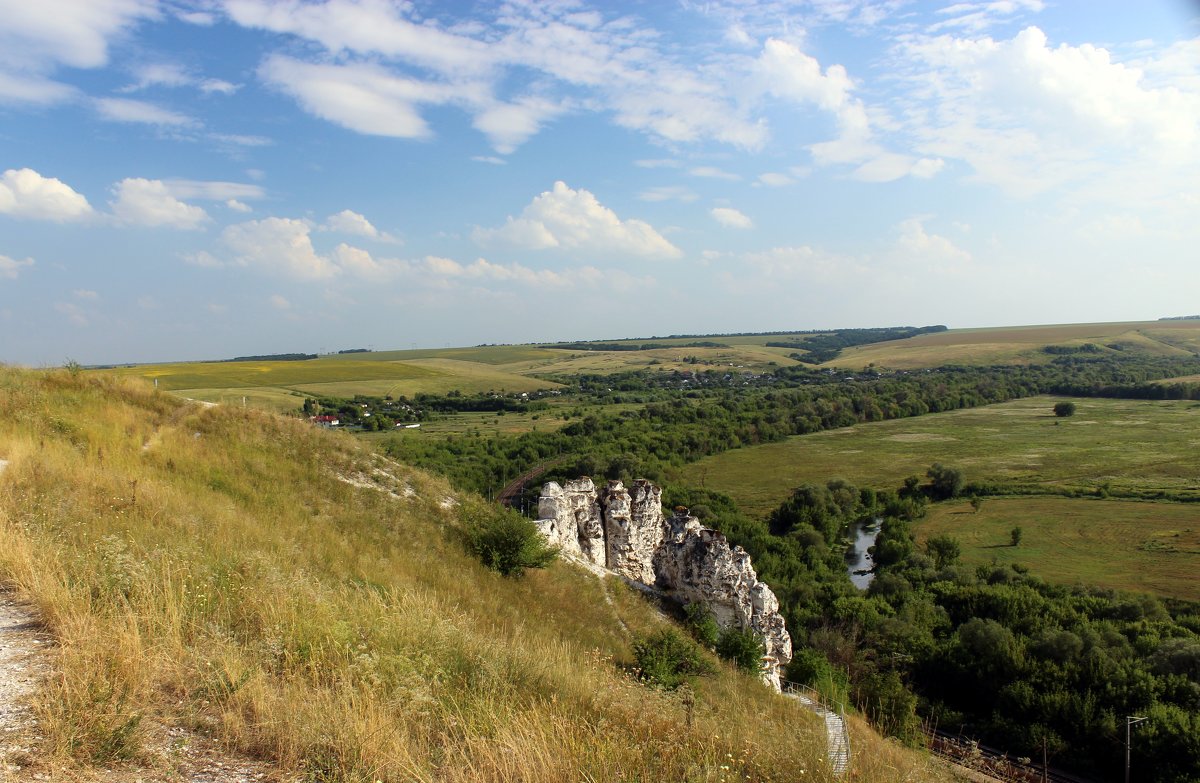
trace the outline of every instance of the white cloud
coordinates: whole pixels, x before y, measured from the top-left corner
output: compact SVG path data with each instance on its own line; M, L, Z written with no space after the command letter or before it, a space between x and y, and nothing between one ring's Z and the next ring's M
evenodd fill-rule
M501 154L509 154L539 131L544 123L565 111L561 105L541 98L527 97L511 103L497 103L484 109L475 115L473 123L474 127L487 135L494 149Z
M157 17L157 3L152 0L91 0L66 4L20 0L0 0L0 95L0 102L46 105L67 101L79 94L74 88L51 79L49 75L61 66L80 68L98 68L107 64L109 45L130 31L141 19Z
M488 69L494 57L485 43L443 31L430 24L416 24L400 15L407 6L372 0L329 0L323 3L309 3L296 0L224 0L224 10L240 25L293 34L318 42L334 55L350 52L388 56L445 73L476 73Z
M674 159L641 159L634 161L635 165L641 168L647 168L651 169L660 168L682 168L682 162Z
M493 156L480 156L478 155L470 157L472 161L486 163L493 165L507 165L507 161L505 159Z
M372 238L378 238L381 232L364 216L346 208L340 212L328 217L323 229Z
M645 189L638 194L637 198L644 201L653 202L659 202L671 200L677 200L683 202L691 202L698 199L698 195L688 188L681 186L658 186Z
M231 210L243 213L248 213L252 211L252 207L236 199L231 198L225 201L225 206Z
M1175 68L1175 48L1142 56L1137 65L1121 63L1108 51L1090 44L1051 46L1044 32L1030 26L1007 40L957 38L949 36L913 38L902 47L898 67L908 70L905 76L918 85L918 99L906 112L913 118L911 131L929 156L966 161L977 179L997 185L1016 195L1028 195L1068 183L1080 183L1103 176L1109 197L1127 198L1139 187L1162 193L1164 183L1194 181L1200 156L1200 91L1190 75Z
M164 181L139 178L127 178L114 185L113 192L116 198L110 204L113 213L120 223L153 227L164 226L182 229L198 229L210 220L207 214L201 207L187 204L174 197Z
M901 222L898 227L898 246L907 257L926 263L931 268L944 269L957 266L971 261L971 254L956 245L949 239L943 236L926 232L924 226L925 218L915 217Z
M225 144L241 147L261 147L270 146L274 144L273 140L269 138L255 135L233 134L223 134L215 133L208 136L213 140Z
M431 19L421 19L416 5L369 0L330 0L321 4L286 0L225 0L224 9L237 24L300 36L323 46L328 55L317 63L274 54L260 68L260 77L295 98L306 111L359 133L421 139L432 134L419 109L424 105L455 105L472 114L474 126L486 134L496 150L509 153L570 105L608 113L617 124L672 142L715 140L748 149L760 148L767 136L766 123L752 117L727 58L694 65L655 41L651 32L623 17L607 21L598 12L576 13L565 4L508 4L498 7L492 20L446 27Z
M794 178L785 174L777 172L766 172L758 176L758 183L771 187L782 187L796 183Z
M289 57L273 54L260 67L259 74L264 80L296 99L304 109L321 118L363 134L407 138L428 138L432 133L417 109L422 104L444 104L456 95L448 86L395 75L384 68L371 64L338 65L305 63Z
M0 70L0 103L47 105L63 102L73 97L76 93L75 88L37 75L5 73Z
M499 242L534 249L554 248L592 253L620 253L646 258L679 258L683 253L647 223L634 219L622 220L610 209L602 205L591 192L581 189L575 191L559 180L552 189L536 196L517 218L509 217L504 225L495 229L476 229L473 235L476 241L483 243Z
M0 213L22 218L49 220L60 222L83 219L91 215L93 211L86 198L56 178L48 178L31 169L25 168L19 170L9 169L0 178Z
M76 298L82 300L90 300L94 301L99 299L99 294L95 291L87 289L74 289L71 294Z
M94 68L106 65L108 61L108 47L112 40L124 34L141 19L158 17L157 3L152 0L92 0L71 3L64 7L62 3L32 2L25 0L0 0L0 17L5 21L0 27L0 63L9 66L34 64L41 69L60 64L78 68Z
M213 201L225 201L232 199L256 200L264 198L266 194L261 186L252 184L221 181L178 179L169 179L162 182L171 196L180 199L195 199Z
M272 307L281 310L287 310L291 308L291 303L284 296L277 294L269 296L268 301Z
M123 98L98 98L93 100L93 105L102 118L117 122L142 123L161 126L178 127L196 126L196 121L185 115L145 101Z
M957 28L972 32L980 32L998 23L1010 21L1012 17L1023 12L1041 12L1046 5L1041 0L991 0L987 2L960 2L938 9L935 13L947 17L942 21L931 25L929 31L934 32L950 28Z
M700 166L689 169L688 174L696 177L718 179L729 181L737 181L741 179L740 175L710 166Z
M719 224L729 227L743 229L748 229L753 227L753 223L751 219L743 213L736 209L727 207L717 207L710 210L710 214Z
M79 326L86 326L89 322L85 313L82 309L73 303L57 302L54 306L55 311L65 316L72 325Z
M241 86L224 80L213 78L207 78L199 81L197 86L203 94L211 94L215 93L223 95L233 95Z
M268 274L282 274L288 277L304 280L323 280L336 276L337 268L329 258L318 255L312 244L310 234L311 227L306 221L274 217L270 217L259 221L250 221L229 226L222 232L221 241L233 252L236 264L254 267Z
M122 91L135 91L157 86L169 87L171 88L185 86L193 83L194 79L182 66L176 63L162 62L144 64L134 69L135 82L123 89Z
M4 255L0 255L0 279L16 279L22 269L34 266L35 262L32 258L28 258L17 260Z
M225 266L225 262L206 251L200 251L193 253L183 253L178 256L190 265L206 268L221 268Z

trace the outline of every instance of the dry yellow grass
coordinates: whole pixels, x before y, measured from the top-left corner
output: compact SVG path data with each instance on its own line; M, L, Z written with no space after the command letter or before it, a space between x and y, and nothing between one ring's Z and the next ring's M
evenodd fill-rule
M66 765L112 764L144 754L142 727L148 720L209 731L228 746L318 781L644 781L799 780L828 780L821 729L814 717L733 670L699 682L692 716L677 696L648 690L615 665L629 656L629 632L649 631L665 622L640 596L561 564L514 581L485 570L463 553L454 533L462 523L446 482L383 460L349 438L266 413L225 407L201 409L138 383L95 374L37 373L0 368L0 458L10 462L0 482L0 578L36 603L59 644L55 671L38 702L46 753ZM935 764L864 734L857 737L856 781L949 780ZM351 485L373 476L390 492Z
M1099 345L1120 345L1127 349L1155 355L1186 356L1200 346L1200 321L1136 322L958 329L847 349L836 359L824 365L857 369L870 364L895 369L913 369L952 364L977 365L1000 364L1022 364L1047 361L1053 357L1039 350L1046 345L1079 346L1089 342Z

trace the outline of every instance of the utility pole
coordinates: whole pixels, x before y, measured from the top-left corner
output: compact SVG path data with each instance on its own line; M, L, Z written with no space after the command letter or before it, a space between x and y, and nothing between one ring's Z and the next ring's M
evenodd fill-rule
M1130 783L1130 759L1131 737L1131 727L1137 724L1148 720L1148 717L1131 715L1126 717L1125 759L1125 783Z

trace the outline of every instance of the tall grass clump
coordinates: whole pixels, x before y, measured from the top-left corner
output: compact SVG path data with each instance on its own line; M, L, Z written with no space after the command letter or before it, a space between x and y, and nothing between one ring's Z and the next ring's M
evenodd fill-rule
M176 725L207 733L234 751L272 762L311 781L681 781L760 780L831 779L823 770L824 736L817 719L730 667L697 681L690 697L649 689L632 677L633 639L662 631L668 622L638 594L560 563L511 579L483 565L463 543L474 520L462 511L480 501L455 496L445 481L383 459L344 435L322 431L300 421L239 408L200 408L134 382L93 373L33 372L0 367L0 458L10 463L0 480L0 582L32 600L59 644L38 700L44 754L67 766L155 763L153 732ZM872 767L868 750L862 760L865 781L943 780L922 758L898 755L887 769Z

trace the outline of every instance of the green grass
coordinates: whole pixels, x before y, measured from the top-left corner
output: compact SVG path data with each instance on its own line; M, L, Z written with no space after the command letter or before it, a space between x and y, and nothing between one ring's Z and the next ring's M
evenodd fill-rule
M1154 594L1196 601L1200 594L1200 506L1185 504L1046 497L987 498L977 514L967 502L950 502L932 505L926 518L916 524L918 540L941 534L950 534L962 543L962 562L973 565L1021 563L1048 581L1070 584L1078 583ZM1019 546L1010 546L1010 531L1020 525L1023 534Z
M899 486L906 475L923 475L934 461L961 469L967 480L993 480L1016 486L1094 491L1107 486L1112 493L1161 491L1200 497L1200 405L1194 402L1078 399L1075 417L1060 420L1050 412L1057 398L1037 397L991 406L857 426L790 438L786 441L730 451L681 468L676 478L684 483L729 493L749 512L762 515L777 506L797 485L840 477L860 485L883 488Z

